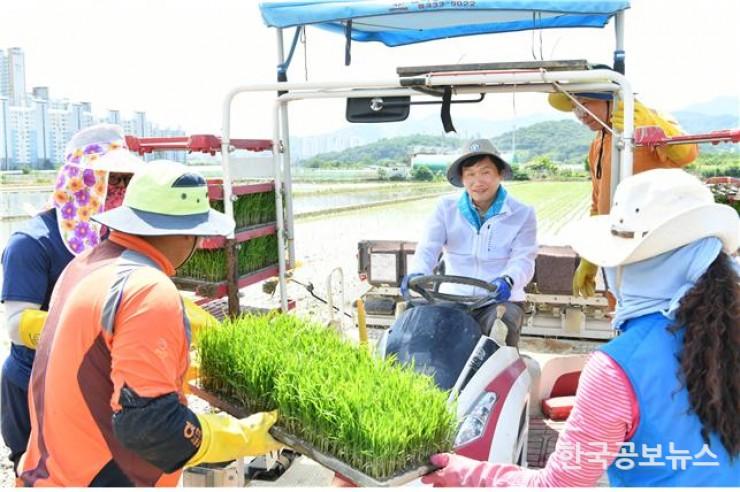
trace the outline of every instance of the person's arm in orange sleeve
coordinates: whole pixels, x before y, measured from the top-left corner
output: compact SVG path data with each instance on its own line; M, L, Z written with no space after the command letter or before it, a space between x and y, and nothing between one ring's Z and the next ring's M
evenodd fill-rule
M114 389L111 404L114 410L113 427L116 436L122 444L167 473L180 469L198 450L203 437L198 417L180 401L181 376L187 368L189 343L180 297L174 285L162 274L151 269L139 269L129 277L115 320L111 343L112 368L111 373Z
M161 274L150 269L140 269L128 279L124 296L115 323L111 345L114 392L111 403L115 412L113 418L114 433L122 445L138 454L147 461L168 473L188 465L229 461L244 456L257 456L283 447L270 436L269 429L277 419L277 412L263 412L254 414L244 419L237 419L227 415L195 414L180 401L181 378L188 366L188 322L184 314L182 302L174 284Z

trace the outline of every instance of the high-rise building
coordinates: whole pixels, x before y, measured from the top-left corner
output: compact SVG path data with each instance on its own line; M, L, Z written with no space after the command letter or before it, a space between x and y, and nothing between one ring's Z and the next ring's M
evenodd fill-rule
M53 167L52 132L49 113L49 103L48 99L33 97L31 101L31 107L33 110L33 122L32 129L33 147L35 151L34 167L38 169L49 169ZM44 95L42 90L39 95Z
M99 122L105 122L122 125L126 134L143 137L157 135L183 135L182 130L160 129L147 120L145 111L134 112L132 119L123 119L119 110L109 110L104 118L96 118L92 113L91 102L71 102L66 99L51 99L49 87L42 86L33 87L30 94L26 94L25 65L24 54L22 48L10 48L6 51L0 50L0 170L18 169L25 167L40 169L50 168L63 162L67 141L79 130ZM185 161L185 154L177 152L168 152L159 157Z
M92 113L92 106L90 102L82 102L73 104L72 113L73 111L72 126L72 133L75 133L81 129L94 124L94 117Z
M120 125L121 121L120 111L118 110L108 110L106 120L107 124L108 123L119 125Z
M9 110L11 153L16 169L25 166L30 167L34 165L36 160L35 143L32 133L34 110L33 108L24 106L14 106L10 105Z
M0 50L0 97L4 97L9 98L10 94L9 83L8 58L4 50Z
M10 170L12 160L11 149L10 119L8 98L6 96L0 95L0 170Z
M11 106L20 106L24 104L26 99L25 59L22 48L14 47L8 50L7 58L9 94Z
M59 164L64 162L66 145L70 138L78 129L75 124L75 114L74 107L75 105L66 100L52 102L50 106L49 113L49 119L51 131L51 146L52 164Z
M149 136L150 133L147 124L146 117L146 113L142 111L135 111L134 114L134 133L136 136L143 137Z

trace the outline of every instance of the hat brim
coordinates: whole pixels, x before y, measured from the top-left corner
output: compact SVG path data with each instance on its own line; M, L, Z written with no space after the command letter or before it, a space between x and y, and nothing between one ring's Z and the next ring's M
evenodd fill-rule
M503 179L511 179L513 172L510 164L493 153L487 152L471 152L461 156L450 165L447 170L447 180L454 186L459 187L463 187L461 176L461 164L472 157L483 156L487 156L491 158L496 165Z
M728 206L719 204L706 204L667 218L665 222L641 238L625 238L612 234L610 216L606 215L594 216L572 223L564 229L563 233L567 241L580 256L597 265L611 267L629 264L644 260L675 249L705 237L718 237L722 242L725 253L732 254L740 247L740 219L734 209Z
M571 112L574 107L573 101L568 96L561 92L557 92L548 94L548 103L555 109L564 112ZM609 101L613 100L613 94L609 93L594 93L584 92L582 93L576 93L572 94L575 98Z
M101 156L92 163L92 169L105 171L115 173L125 173L132 174L139 170L145 165L144 161L125 149L120 149L112 150Z
M207 212L199 214L177 216L146 212L134 209L124 205L108 211L93 216L91 219L114 230L135 235L148 236L192 235L197 236L225 236L233 231L235 227L235 221L222 213L211 209Z

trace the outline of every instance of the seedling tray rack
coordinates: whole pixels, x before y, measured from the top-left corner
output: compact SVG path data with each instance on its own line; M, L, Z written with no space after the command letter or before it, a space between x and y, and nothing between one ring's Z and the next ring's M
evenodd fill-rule
M180 271L173 279L178 288L194 292L203 299L198 303L203 303L228 296L229 315L236 316L240 310L238 295L239 289L279 275L278 261L266 265L262 263L246 271L240 271L238 249L250 241L280 233L275 215L281 212L276 208L270 217L263 217L247 224L240 224L237 216L237 228L233 239L222 237L212 237L204 239L199 250L212 251L225 250L226 274L224 278L217 280L182 276ZM214 135L199 135L168 137L139 137L127 135L126 140L129 149L142 155L158 151L175 151L200 152L212 155L222 151L222 139ZM232 184L232 201L239 200L245 197L275 192L275 181L257 183L243 184ZM230 139L229 148L257 152L272 150L273 142L268 139ZM223 203L224 197L223 181L219 180L208 180L208 194L210 200ZM286 253L277 251L278 257Z

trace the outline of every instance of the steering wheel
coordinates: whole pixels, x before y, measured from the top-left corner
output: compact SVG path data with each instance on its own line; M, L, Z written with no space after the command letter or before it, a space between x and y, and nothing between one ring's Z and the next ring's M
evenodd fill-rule
M419 294L431 304L441 301L455 302L464 305L468 311L472 311L485 306L493 302L498 289L488 282L468 277L448 275L426 275L411 278L408 285L409 289ZM443 293L438 291L440 285L447 283L470 286L485 289L489 293L479 296L471 296L456 294Z

